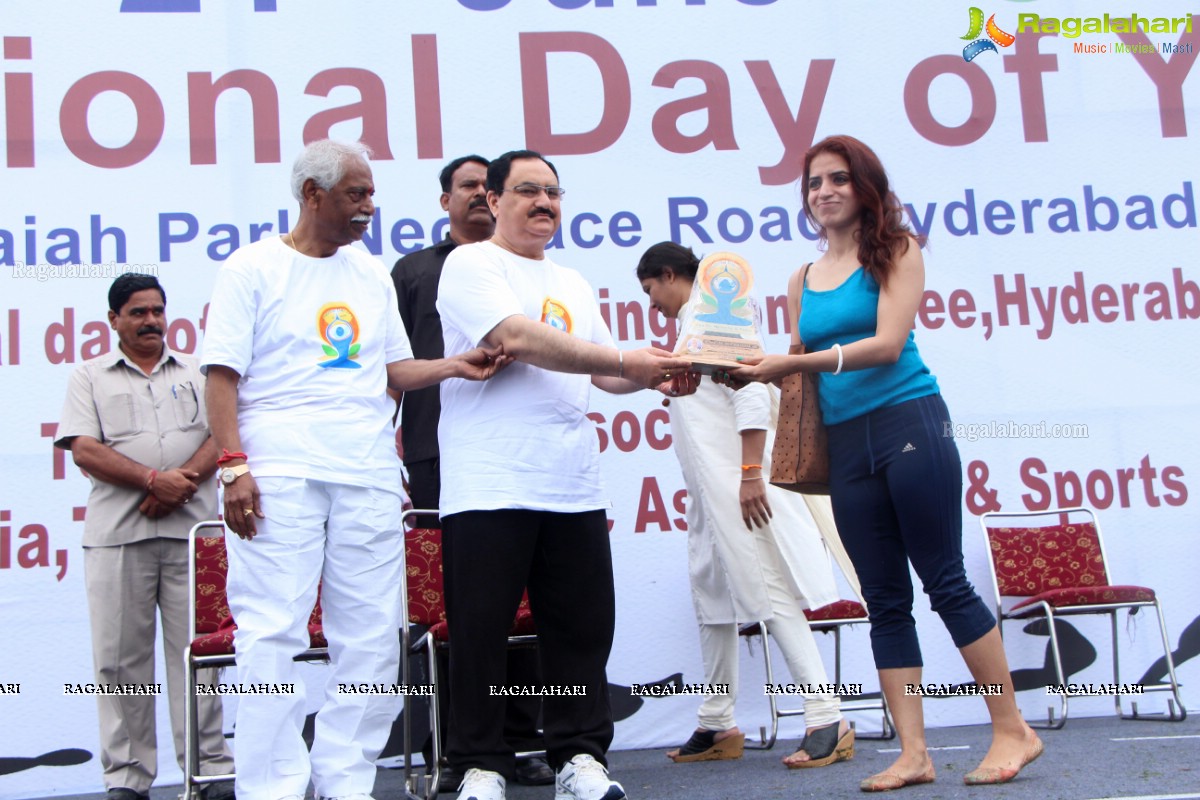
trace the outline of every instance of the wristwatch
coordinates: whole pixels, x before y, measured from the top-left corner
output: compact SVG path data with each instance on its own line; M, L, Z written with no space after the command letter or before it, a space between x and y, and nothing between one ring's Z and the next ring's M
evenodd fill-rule
M238 477L249 472L250 468L248 464L243 464L232 467L222 468L219 473L219 478L222 484L226 486L232 485Z

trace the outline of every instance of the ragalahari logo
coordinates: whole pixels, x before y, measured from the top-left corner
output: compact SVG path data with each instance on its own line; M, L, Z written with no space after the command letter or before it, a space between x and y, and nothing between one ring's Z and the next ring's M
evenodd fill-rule
M1003 47L1009 47L1015 42L1015 36L1004 31L996 24L994 14L988 18L985 27L983 11L977 7L970 7L969 12L969 29L966 35L962 36L962 40L972 40L963 48L963 57L965 61L970 62L979 55L987 51L998 52L996 45ZM986 30L987 38L980 38L980 34Z

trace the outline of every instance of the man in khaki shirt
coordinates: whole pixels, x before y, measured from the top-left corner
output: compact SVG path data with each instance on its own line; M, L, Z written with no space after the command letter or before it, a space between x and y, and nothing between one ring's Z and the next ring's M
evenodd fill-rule
M115 350L82 364L72 373L55 445L72 453L74 463L89 473L93 486L88 500L83 540L85 575L92 634L95 681L99 684L154 684L155 610L161 614L170 712L177 761L184 766L185 687L183 656L188 633L187 535L194 523L217 516L215 480L216 450L209 433L204 404L205 380L193 358L171 352L165 343L165 293L154 275L124 274L109 288L109 320L120 342ZM97 695L102 763L109 800L147 800L157 769L154 695L136 694L128 696ZM212 774L232 772L232 759L223 739L220 696L198 698L201 772ZM232 785L224 782L206 787L205 800L232 797Z

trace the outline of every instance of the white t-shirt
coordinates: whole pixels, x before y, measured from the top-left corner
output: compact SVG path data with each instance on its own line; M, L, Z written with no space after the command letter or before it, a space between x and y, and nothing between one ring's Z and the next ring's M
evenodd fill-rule
M440 509L442 516L469 510L531 509L561 512L578 512L612 507L601 487L598 464L599 450L594 423L586 417L591 386L590 375L560 373L516 362L485 383L453 379L442 382L439 436L442 479ZM515 314L546 323L567 334L611 348L614 341L601 316L592 289L579 273L549 261L521 258L489 242L457 247L444 263L436 305L442 319L446 357L474 348L503 320Z
M238 249L219 270L208 314L201 365L225 365L241 374L238 390L238 421L242 445L255 476L291 476L403 493L391 419L394 406L386 394L386 364L413 357L400 316L393 283L381 261L348 245L327 258L310 258L285 245L277 236Z

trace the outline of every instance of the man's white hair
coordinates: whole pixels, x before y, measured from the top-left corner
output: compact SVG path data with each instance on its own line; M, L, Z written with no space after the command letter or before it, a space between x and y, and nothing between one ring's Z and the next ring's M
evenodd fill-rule
M366 161L371 154L370 148L361 142L344 142L328 139L314 141L306 146L294 163L291 175L291 191L297 201L303 201L303 186L306 180L313 179L317 186L327 191L333 188L342 178L346 170L346 164L350 159L357 158Z

